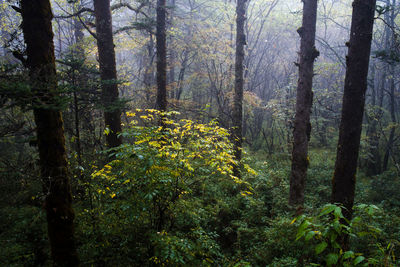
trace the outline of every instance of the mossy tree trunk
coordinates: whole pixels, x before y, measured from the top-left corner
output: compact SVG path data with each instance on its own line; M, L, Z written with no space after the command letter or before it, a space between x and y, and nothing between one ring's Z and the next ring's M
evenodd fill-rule
M303 0L303 13L302 26L297 30L301 38L299 69L299 76L297 88L296 111L294 124L293 139L292 162L290 181L290 187L289 204L302 206L304 203L304 197L305 183L307 174L307 170L309 162L308 157L308 145L310 138L311 128L310 117L313 98L312 85L314 72L313 71L314 62L319 53L315 47L316 17L317 19L317 0Z
M45 196L44 206L47 214L48 232L54 266L77 266L79 263L74 240L74 212L71 205L72 199L68 174L63 123L60 108L60 99L57 92L57 84L52 25L51 21L53 17L49 0L21 0L22 25L27 51L27 65L30 71L30 78L34 108L34 117L36 125L38 145L40 160L41 174Z
M236 43L235 66L235 75L234 98L232 114L232 138L234 146L234 156L239 165L235 165L233 170L235 176L240 177L240 162L242 157L243 129L243 99L244 77L244 59L245 53L244 48L246 44L245 26L246 16L246 4L247 0L238 0L236 8Z
M116 147L122 144L122 138L117 136L121 131L121 110L119 102L119 94L117 80L116 62L112 29L112 18L110 4L110 0L93 0L96 22L96 28L98 52L100 69L100 74L102 86L102 100L104 107L105 126L110 130L106 137L107 147Z
M166 111L167 107L167 92L166 88L167 80L167 63L166 40L166 0L157 0L157 14L156 37L157 61L157 86L156 109L162 111Z

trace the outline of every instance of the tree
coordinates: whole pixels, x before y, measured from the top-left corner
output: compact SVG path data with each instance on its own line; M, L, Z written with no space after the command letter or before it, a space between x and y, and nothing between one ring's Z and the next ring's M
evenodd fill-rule
M246 19L246 0L238 0L237 2L236 13L237 17L236 18L236 48L235 71L235 76L234 99L232 114L232 135L234 146L234 152L235 158L239 163L241 159L242 153L242 143L243 139L242 132L243 114L242 109L243 101L244 73L244 47L246 44L246 36L244 30L245 23ZM234 175L238 177L240 176L240 174L238 166L234 166Z
M157 0L157 17L156 38L157 60L157 89L156 108L161 111L166 111L167 107L167 94L166 89L167 79L166 81L167 76L166 71L167 67L166 44L166 0Z
M319 54L315 47L316 18L317 16L317 0L304 0L302 26L297 30L301 38L299 69L299 76L297 88L296 111L294 124L293 139L292 162L290 181L290 190L289 203L292 205L303 205L304 201L304 191L308 165L309 164L308 155L308 143L310 139L311 127L310 119L313 97L312 87L313 77L313 68L314 62Z
M389 138L386 147L384 156L383 163L382 171L386 171L388 167L389 160L389 156L393 153L393 144L395 140L395 129L397 129L393 126L397 123L396 119L395 108L395 82L394 78L395 74L395 62L389 62L389 71L390 75L389 84L389 110L391 121L393 125L390 130ZM396 0L388 1L388 6L391 5L389 19L389 26L391 29L391 33L390 48L392 54L395 51L396 47L396 42L397 42L396 38L395 27L395 18L397 14L395 13Z
M116 63L112 27L112 19L110 5L110 0L94 0L94 9L96 21L96 30L98 51L102 92L102 96L104 108L105 125L109 128L109 132L106 136L107 147L118 147L122 142L121 137L117 137L121 130L121 126L120 107L118 102L119 96L117 78Z
M346 72L344 90L339 137L335 167L332 183L332 193L331 202L342 204L345 208L344 215L349 221L352 217L352 209L354 201L358 155L359 151L365 100L365 95L367 87L367 81L369 61L371 46L374 15L376 0L353 0L353 6L352 21L351 25L350 40L347 44L348 48L348 54L346 62L347 67ZM348 241L348 236L342 237L342 243L346 248Z
M49 0L21 0L22 28L26 45L27 57L27 65L29 69L31 88L34 99L34 112L40 161L41 175L43 182L43 189L46 196L44 205L47 215L48 233L54 265L59 266L77 266L79 262L74 240L74 212L71 204L72 200L70 185L68 174L63 123L58 101L56 73L52 26L51 20L53 16Z

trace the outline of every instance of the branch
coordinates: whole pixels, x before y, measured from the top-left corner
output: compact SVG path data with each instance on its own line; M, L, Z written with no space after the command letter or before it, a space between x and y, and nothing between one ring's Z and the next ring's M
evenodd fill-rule
M120 33L126 31L132 30L138 28L132 25L130 26L125 26L118 29L113 32L113 35L119 34Z
M22 13L22 9L16 6L12 5L11 8L13 9L18 13Z
M119 3L111 6L111 11L113 11L124 7L128 8L128 9L133 11L138 14L140 14L139 13L143 15L147 18L149 18L148 15L141 10L145 5L143 2L138 8L136 8L131 6L130 4L126 3Z
M96 33L92 32L88 26L84 23L80 17L79 15L78 18L83 27L90 33L88 34L91 34L97 41L97 37Z
M55 16L56 19L65 19L74 17L78 16L83 13L86 12L94 13L94 11L92 9L88 8L83 8L81 9L75 13L66 15Z

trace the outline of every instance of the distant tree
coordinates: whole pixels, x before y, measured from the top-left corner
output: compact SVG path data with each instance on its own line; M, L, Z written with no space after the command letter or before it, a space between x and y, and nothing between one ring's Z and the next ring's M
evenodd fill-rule
M26 63L30 71L30 80L32 93L34 97L33 101L37 135L43 189L46 196L44 206L47 214L48 232L54 266L77 266L79 262L74 240L74 212L71 205L72 199L68 174L63 123L58 101L56 72L52 25L51 21L53 16L49 0L21 0L22 28L26 45L27 57Z
M317 0L303 0L303 17L302 26L297 30L301 38L299 69L299 75L297 88L296 111L294 124L293 139L292 162L290 181L290 190L289 203L292 205L298 205L302 206L304 202L304 191L308 165L309 164L308 155L308 145L310 138L311 128L310 117L313 99L312 85L314 72L313 68L315 59L319 54L315 47L316 17L317 19Z
M244 31L246 18L246 4L247 0L238 0L236 10L236 48L235 71L235 77L234 98L232 114L232 135L234 146L234 151L235 159L240 162L242 155L242 146L243 138L242 134L243 126L243 98L244 76L244 55L245 57L244 47L246 44L246 36ZM240 172L238 166L234 166L234 175L238 177L240 176Z
M332 202L342 204L345 208L344 215L349 221L352 217L352 211L355 193L356 175L358 157L359 151L365 100L365 95L367 87L367 80L373 28L376 0L353 0L353 6L352 21L351 25L350 40L347 44L348 48L348 54L346 62L347 66L345 80L341 120L339 131L339 137L335 167L332 183ZM341 241L343 246L347 248L348 242L348 236L343 236Z
M396 127L393 126L397 124L395 108L396 104L395 95L395 66L396 62L389 62L389 89L388 93L389 101L389 110L391 121L393 125L390 129L390 132L387 144L385 150L383 161L382 171L386 171L388 167L389 162L389 158L393 153L393 145L395 141L395 133ZM388 21L389 26L391 30L390 33L390 54L395 54L397 38L395 31L395 20L397 15L396 6L396 0L391 1L389 0L388 5L390 8L390 14L387 13Z
M106 137L107 147L115 147L120 145L122 141L118 135L121 131L121 116L120 118L121 110L118 102L119 96L117 78L116 63L112 27L112 20L110 4L110 0L94 0L94 9L96 21L96 31L98 51L102 92L102 100L104 107L105 126L110 130Z

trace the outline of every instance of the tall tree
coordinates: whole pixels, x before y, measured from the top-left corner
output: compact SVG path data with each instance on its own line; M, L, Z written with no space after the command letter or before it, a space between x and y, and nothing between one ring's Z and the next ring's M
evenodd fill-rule
M167 108L167 92L166 88L167 80L167 66L166 43L166 0L157 0L157 15L156 38L157 60L157 89L156 108L161 111L165 111Z
M98 51L100 70L100 74L102 85L102 96L104 108L105 125L109 128L110 132L106 136L107 147L115 147L120 145L122 141L118 135L121 131L121 126L120 107L118 102L119 96L117 78L116 63L112 27L112 18L110 6L110 0L94 0L94 9L96 21L96 30Z
M389 62L389 74L390 72L389 81L389 111L392 123L396 126L397 120L396 122L395 104L396 100L395 99L395 79L394 81L395 73L395 62ZM390 15L388 14L389 19L388 20L390 31L391 38L390 43L390 54L394 53L397 43L395 29L395 19L397 15L395 10L396 4L396 0L391 1L389 0L387 5L390 7ZM388 141L386 146L384 158L383 163L382 171L386 171L388 167L389 159L390 156L393 152L393 145L395 138L395 127L391 127Z
M246 16L246 4L247 0L237 0L236 13L236 46L235 69L235 76L234 99L232 114L232 135L234 147L234 154L237 161L240 162L242 155L242 144L243 138L242 134L243 126L243 98L244 76L244 59L245 53L244 48L246 44L245 26ZM240 176L239 166L234 166L234 175L238 177Z
M68 174L63 123L58 101L56 72L52 25L53 16L49 0L21 0L22 27L27 50L27 65L30 71L31 90L34 97L34 117L36 125L37 137L40 160L40 166L44 192L46 196L44 206L47 214L48 232L54 266L77 266L79 262L74 240L74 212L72 208L72 198Z
M290 180L290 190L289 203L292 205L298 205L302 206L304 203L304 193L308 164L308 144L310 139L311 127L310 119L313 97L312 87L313 79L313 70L314 62L319 54L315 47L315 37L318 0L303 0L303 13L302 26L297 30L301 38L299 68L299 76L297 88L296 109L293 136L292 164Z
M359 151L365 100L365 95L367 87L367 80L373 28L375 6L377 0L353 0L353 7L350 40L347 44L348 48L347 64L345 80L339 137L335 167L332 183L332 194L331 201L334 203L341 203L345 208L344 215L349 221L352 217L352 209L354 202L357 164ZM342 244L347 248L348 240L348 236L342 237Z

